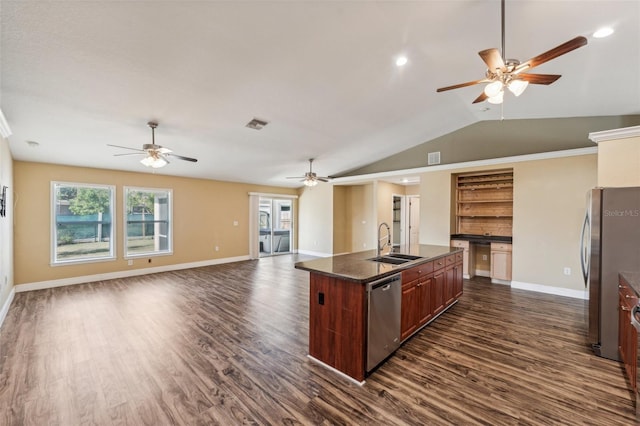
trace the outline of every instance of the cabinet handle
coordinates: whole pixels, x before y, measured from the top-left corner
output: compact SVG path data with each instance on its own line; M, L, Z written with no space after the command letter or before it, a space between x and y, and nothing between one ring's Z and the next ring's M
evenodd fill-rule
M621 289L626 288L626 286L624 286L620 284L619 283L618 288Z
M632 298L633 296L627 294L626 296L625 294L625 298L628 299Z
M623 311L630 311L631 309L627 307L623 306L622 306L619 308Z

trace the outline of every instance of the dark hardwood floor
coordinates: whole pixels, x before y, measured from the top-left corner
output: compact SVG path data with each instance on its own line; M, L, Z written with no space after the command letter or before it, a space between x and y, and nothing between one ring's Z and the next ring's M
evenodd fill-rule
M281 256L266 259L16 294L0 333L0 425L96 425L303 424L439 424L544 425L555 424L634 425L634 408L620 364L593 356L586 346L585 301L510 289L481 278L467 281L460 302L408 341L360 387L308 360L308 273L292 268L297 256Z

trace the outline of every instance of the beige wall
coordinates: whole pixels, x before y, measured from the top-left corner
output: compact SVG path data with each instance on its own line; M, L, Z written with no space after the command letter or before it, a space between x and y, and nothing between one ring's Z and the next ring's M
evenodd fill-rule
M348 197L349 187L343 186L333 186L333 254L347 253L351 251L351 206L347 199Z
M424 173L421 177L421 214L420 243L449 245L449 235L451 228L451 174L476 170L485 170L510 167L514 168L514 216L513 239L513 281L529 284L543 285L584 291L584 283L581 275L579 254L580 234L584 213L587 191L596 185L597 167L597 156L593 154L580 156L502 164L497 167L481 167L473 169L458 169ZM563 275L563 267L571 267L571 276Z
M0 311L4 307L9 297L14 284L14 269L13 265L14 251L13 245L14 193L12 158L7 141L0 136L0 186L7 186L6 217L0 217ZM0 313L0 324L2 321L2 316Z
M14 168L16 206L15 213L15 284L21 284L137 269L244 256L249 255L249 192L257 192L296 195L296 189L184 178L148 173L136 173L15 161ZM117 257L116 261L50 267L51 216L50 191L52 181L116 185L116 219L115 246ZM131 267L123 257L123 212L122 208L123 186L134 186L173 189L173 255L152 257L151 263L146 259L136 259ZM215 245L219 247L219 252L214 250ZM233 221L238 221L238 226L234 226Z
M298 203L299 208L298 213L299 218L298 223L298 251L314 254L327 255L333 254L333 186L329 184L319 184L314 187L305 187L300 191Z
M374 183L369 184L350 186L350 193L349 198L350 202L351 230L351 252L375 249L376 233L377 228L376 219L376 210L374 188Z
M598 186L605 187L617 187L640 186L640 137L629 137L631 138L615 139L598 142Z

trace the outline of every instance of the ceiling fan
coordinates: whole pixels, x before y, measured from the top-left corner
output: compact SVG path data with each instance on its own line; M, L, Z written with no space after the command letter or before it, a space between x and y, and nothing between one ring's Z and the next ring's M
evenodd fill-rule
M304 182L304 185L311 187L316 185L320 182L327 182L332 178L328 177L320 177L315 174L312 170L312 164L314 160L313 158L308 160L309 162L309 172L306 172L304 176L296 177L287 177L287 179L300 179L301 182Z
M483 83L488 83L484 90L472 103L478 103L486 100L491 103L498 104L503 102L504 89L508 88L515 96L521 95L529 84L550 85L562 76L555 74L533 74L524 72L587 44L587 39L582 36L576 37L550 50L523 62L513 59L505 59L505 0L501 0L502 54L495 48L487 49L479 52L480 57L488 66L484 79L438 88L436 92L441 92L465 87Z
M159 123L150 121L146 124L151 128L152 134L152 144L143 144L142 149L132 148L123 146L108 144L106 145L113 147L127 149L137 151L132 153L128 153L114 154L114 156L139 155L147 155L140 162L147 167L158 168L163 167L169 163L168 157L174 157L178 159L193 162L197 162L197 159L174 154L170 149L155 144L155 130Z

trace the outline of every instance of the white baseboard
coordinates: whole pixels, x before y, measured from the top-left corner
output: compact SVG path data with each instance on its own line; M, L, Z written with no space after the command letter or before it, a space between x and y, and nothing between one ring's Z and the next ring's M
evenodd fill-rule
M335 255L327 253L311 251L307 250L298 250L298 254L302 254L307 255L319 257L328 257L333 256Z
M8 313L10 306L15 295L15 288L14 286L11 290L7 299L3 305L1 310L0 311L0 327L1 327L5 318Z
M475 271L475 275L477 276L486 277L490 278L490 271L488 270L480 270L476 269Z
M580 299L588 300L588 290L576 290L564 288L550 286L537 284L527 283L515 281L511 281L511 286L512 288L525 290L543 293L556 295Z
M139 269L126 270L108 273L83 276L73 277L62 279L20 284L14 286L15 292L21 292L37 290L99 281L137 276L155 273L194 268L241 261L250 260L250 257L248 255L234 257L178 264Z

